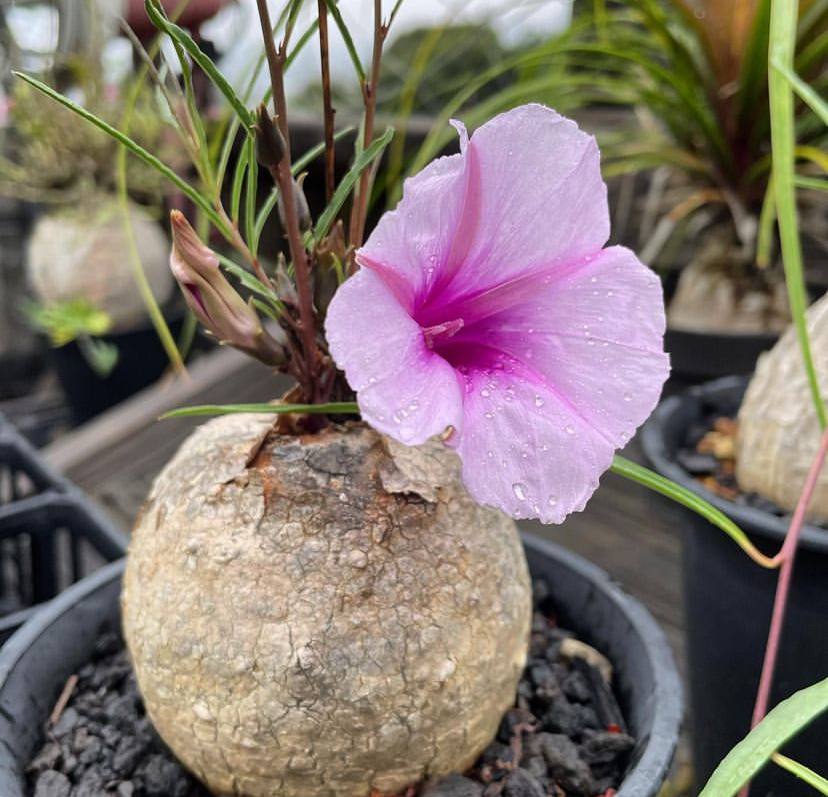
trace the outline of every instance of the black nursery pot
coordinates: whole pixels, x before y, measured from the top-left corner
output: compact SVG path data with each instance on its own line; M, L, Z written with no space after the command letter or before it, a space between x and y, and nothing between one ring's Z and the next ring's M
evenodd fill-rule
M670 355L673 374L686 384L693 384L732 374L749 374L753 372L759 355L773 346L779 338L778 333L699 332L668 328L665 335L665 349Z
M117 346L119 357L114 369L105 377L99 376L88 363L76 341L51 350L51 356L57 375L70 407L74 423L79 425L124 400L158 380L169 365L169 360L153 326L147 321L145 325L138 328L105 336L103 340ZM168 321L173 337L178 337L182 329L184 314L179 312Z
M681 530L684 601L686 621L694 759L698 785L702 785L729 750L748 733L769 626L777 574L753 563L726 535L698 515L669 501L664 506ZM764 553L777 553L787 529L787 520L765 511L723 499L708 492L676 463L676 455L690 426L712 412L735 416L747 385L746 377L728 377L689 389L662 402L644 428L641 438L645 453L659 473L700 494L734 520ZM784 632L782 637L771 705L828 675L828 532L808 525L803 530L794 571ZM820 771L825 769L828 716L822 716L782 749L793 758ZM769 766L754 780L751 796L803 797L814 794L810 788L778 768Z
M633 735L639 740L630 767L616 797L655 797L667 773L677 744L682 714L681 684L666 639L647 611L613 584L604 572L570 552L526 534L524 542L532 575L546 579L562 625L571 628L610 657L615 667L618 696ZM5 797L25 797L24 769L42 739L44 725L67 678L90 659L96 641L101 632L119 628L119 597L123 563L113 563L71 588L23 627L0 652L0 793Z

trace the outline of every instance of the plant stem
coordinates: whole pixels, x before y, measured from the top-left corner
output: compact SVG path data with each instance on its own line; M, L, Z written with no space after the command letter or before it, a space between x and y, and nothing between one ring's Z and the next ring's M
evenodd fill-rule
M363 149L367 149L373 138L377 91L379 82L383 45L388 29L382 22L381 0L374 0L374 31L371 68L370 73L362 88L364 107L364 126ZM358 248L362 242L367 215L367 207L369 198L371 170L367 169L361 175L350 219L349 234L349 242L353 248Z
M286 233L295 273L303 347L307 370L307 384L302 386L306 398L312 402L318 400L318 353L316 341L315 318L310 278L310 267L299 226L291 166L290 144L287 120L287 105L284 87L284 65L285 55L284 42L277 50L274 39L272 26L266 0L257 0L257 4L271 81L274 108L281 133L284 140L284 152L278 167L272 170L283 200Z
M326 0L318 0L318 5L321 75L323 97L324 117L325 165L325 188L326 202L330 202L335 186L334 109L332 105L329 49L328 26L328 14Z
M797 546L807 509L813 494L828 451L828 429L822 435L818 451L809 471L780 553L782 562L779 574L763 668L752 721L752 727L756 726L764 717L767 712L769 697L784 620Z
M828 429L822 434L818 450L810 468L782 547L777 557L781 562L762 670L751 724L752 728L757 726L767 714L770 695L786 613L787 605L798 542L808 506L815 490L817 482L828 452ZM740 797L747 797L749 790L749 783L740 791Z

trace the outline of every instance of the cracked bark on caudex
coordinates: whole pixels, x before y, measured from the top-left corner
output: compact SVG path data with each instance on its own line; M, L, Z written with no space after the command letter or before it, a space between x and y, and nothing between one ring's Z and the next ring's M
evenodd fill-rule
M531 614L531 592L526 562L513 520L473 502L461 484L457 456L437 441L413 449L403 446L358 423L330 426L314 435L281 436L271 415L230 415L208 422L193 433L157 479L135 528L124 583L124 630L151 720L175 753L217 795L301 797L364 797L373 790L387 795L427 777L465 769L491 740L504 712L511 706L526 657Z

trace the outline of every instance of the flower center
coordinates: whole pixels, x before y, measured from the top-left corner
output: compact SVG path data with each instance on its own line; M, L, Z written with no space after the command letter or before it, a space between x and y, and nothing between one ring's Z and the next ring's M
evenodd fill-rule
M426 344L429 349L434 349L436 343L452 337L460 331L464 327L464 322L462 318L458 318L453 320L435 325L423 328L423 333Z

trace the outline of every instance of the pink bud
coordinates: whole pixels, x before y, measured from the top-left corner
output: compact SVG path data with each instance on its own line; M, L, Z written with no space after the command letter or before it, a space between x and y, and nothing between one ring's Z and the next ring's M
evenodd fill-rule
M173 210L170 215L173 243L170 259L171 270L181 288L188 305L202 324L222 343L244 351L271 366L283 365L287 358L284 348L264 329L256 312L239 295L222 273L217 255L201 241L181 211Z

